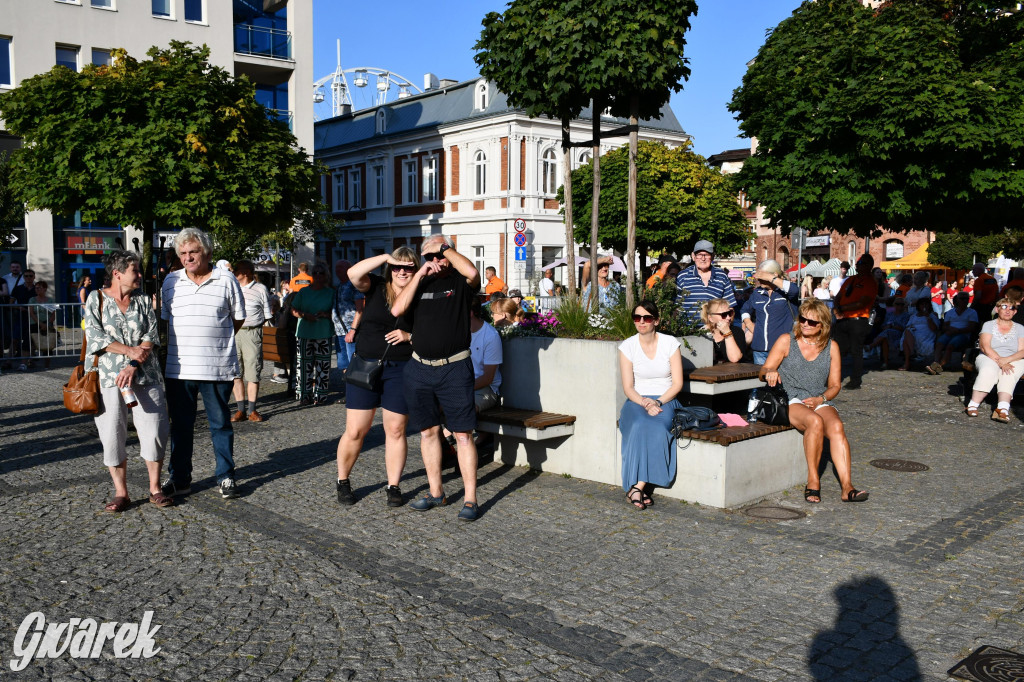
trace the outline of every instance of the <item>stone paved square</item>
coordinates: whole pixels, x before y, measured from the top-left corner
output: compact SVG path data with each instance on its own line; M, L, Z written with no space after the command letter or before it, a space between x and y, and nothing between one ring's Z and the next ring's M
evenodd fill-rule
M93 420L66 412L58 402L66 368L0 375L0 675L13 679L318 680L464 679L469 680L945 680L947 669L983 644L1024 652L1024 427L1018 405L1009 425L966 417L951 387L957 376L870 371L860 392L842 392L837 400L853 448L855 484L872 492L867 504L843 504L831 473L823 477L823 504L806 505L797 486L762 502L806 511L803 519L775 522L661 498L651 510L636 512L616 487L491 463L480 468L481 519L472 524L457 522L462 486L453 470L446 471L446 490L454 504L425 513L385 506L382 430L377 420L351 478L360 502L343 508L334 501L335 447L346 417L343 404L301 409L276 385L264 381L260 408L267 422L236 424L235 451L243 498L223 501L214 486L212 449L203 422L197 435L193 494L161 510L145 502L145 470L130 439L129 488L136 504L119 516L101 511L112 490ZM40 610L50 624L78 618L135 623L152 610L159 652L150 659L117 659L108 644L98 658L33 659L22 672L11 672L16 634L26 616ZM402 489L408 499L426 489L417 436L412 438ZM905 458L928 465L927 472L901 473L871 467L875 458Z

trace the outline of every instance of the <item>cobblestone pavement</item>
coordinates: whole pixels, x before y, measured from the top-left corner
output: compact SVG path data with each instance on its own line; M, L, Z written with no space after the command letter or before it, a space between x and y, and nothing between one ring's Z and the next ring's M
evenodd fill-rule
M68 368L0 375L0 675L20 679L311 680L440 679L499 680L943 680L947 669L982 643L1024 652L1024 428L1020 407L1008 425L966 417L950 388L956 376L872 372L859 392L842 392L838 401L853 445L855 484L872 492L867 504L841 504L835 479L825 477L822 505L806 505L797 486L767 501L806 512L805 518L775 523L662 498L647 512L636 511L610 486L494 464L481 467L481 519L472 525L456 521L462 486L450 470L445 488L456 504L422 514L385 506L382 427L375 425L352 477L360 502L344 509L334 502L334 447L345 422L343 405L299 409L275 384L264 383L263 422L236 426L236 457L243 498L223 501L213 485L213 454L205 432L196 438L197 487L174 508L157 509L145 501L145 470L131 441L130 489L137 503L120 516L101 511L112 490L91 418L70 415L56 402ZM52 624L79 618L136 623L151 609L160 651L150 659L115 659L108 645L98 659L43 658L12 674L15 634L27 614L41 610ZM426 488L415 436L402 487L408 499ZM874 458L907 458L928 465L926 473L900 473L871 467Z

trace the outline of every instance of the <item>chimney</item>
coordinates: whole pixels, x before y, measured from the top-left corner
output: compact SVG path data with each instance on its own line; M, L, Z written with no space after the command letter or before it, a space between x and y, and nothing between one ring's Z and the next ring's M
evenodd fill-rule
M431 73L425 73L423 81L423 91L425 92L438 89L439 82L438 78L435 74Z

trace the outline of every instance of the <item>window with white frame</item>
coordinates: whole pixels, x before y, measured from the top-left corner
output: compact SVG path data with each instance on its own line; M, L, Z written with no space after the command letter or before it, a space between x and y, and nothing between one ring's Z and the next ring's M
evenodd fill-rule
M340 172L333 176L334 180L333 192L334 200L334 212L343 212L346 210L345 199L345 174Z
M91 0L91 6L94 7L108 9L115 9L114 0Z
M374 206L385 206L386 190L386 170L383 164L373 165L372 170L374 181Z
M592 158L592 152L588 150L586 151L582 151L578 156L578 166L582 167L590 162Z
M418 163L416 159L403 161L404 181L404 192L403 197L404 203L415 203L419 202L419 195L418 176L419 174Z
M98 66L111 66L112 64L111 50L93 48L91 52L91 64Z
M184 0L184 19L186 22L199 23L205 23L206 19L205 4L206 0Z
M8 36L0 36L0 86L5 87L10 87L13 83L12 53L11 48L12 39Z
M481 246L472 246L474 254L473 259L474 265L479 273L485 273L485 247Z
M477 196L482 196L486 194L487 157L483 150L479 150L475 153L473 162L474 168L474 191Z
M56 64L70 69L77 72L79 68L79 50L78 46L56 45Z
M383 109L379 109L376 115L376 134L383 134L386 130L386 113Z
M850 241L848 245L848 255L847 259L849 263L854 264L857 258L857 245L855 241Z
M488 104L488 86L485 81L480 83L476 86L475 95L475 110L485 110Z
M361 191L361 173L360 169L353 169L348 172L348 184L349 188L348 203L349 210L355 210L362 209L363 205Z
M438 160L436 156L423 158L423 193L425 202L433 202L437 201L439 197L438 186Z
M552 195L556 193L558 185L557 178L557 163L556 152L550 148L543 152L541 174L542 185L541 189L542 193Z
M167 18L172 18L172 0L151 0L151 7L152 15L156 17Z

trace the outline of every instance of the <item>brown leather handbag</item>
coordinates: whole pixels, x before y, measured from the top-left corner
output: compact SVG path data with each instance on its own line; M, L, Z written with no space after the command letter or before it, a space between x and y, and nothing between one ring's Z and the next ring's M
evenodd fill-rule
M94 355L91 371L86 371L84 365L86 350L86 339L84 333L79 362L73 369L69 381L63 387L64 406L74 414L95 414L100 412L102 406L99 379L99 373L97 369L98 355ZM99 293L100 318L102 321L102 313L103 295Z

